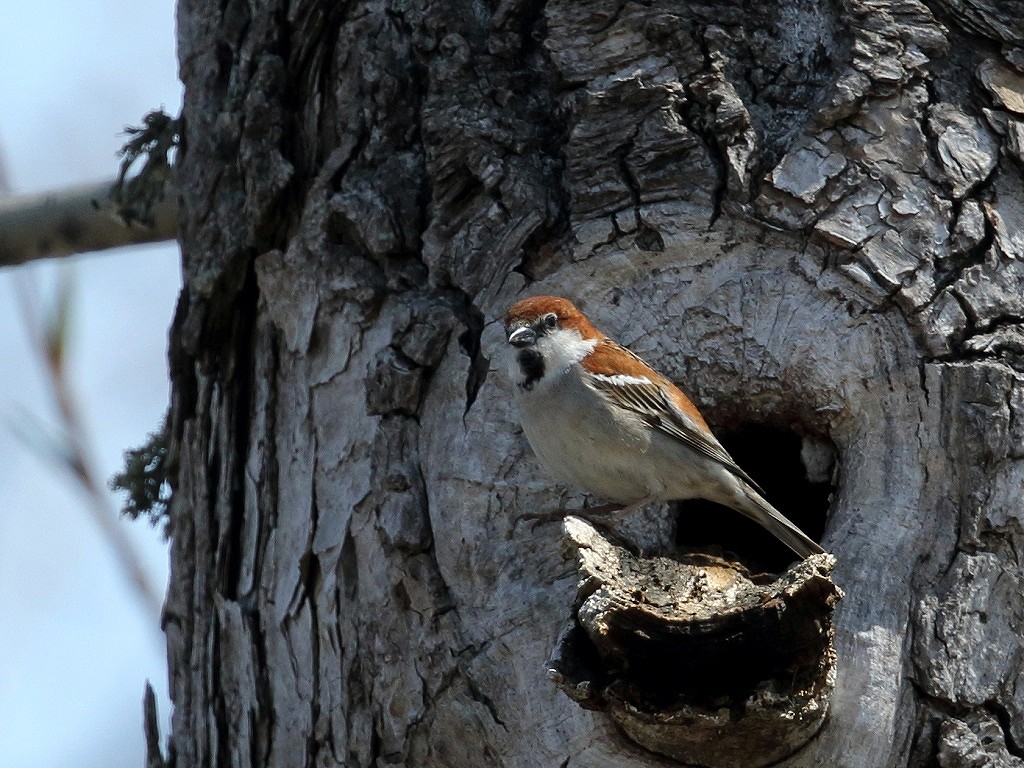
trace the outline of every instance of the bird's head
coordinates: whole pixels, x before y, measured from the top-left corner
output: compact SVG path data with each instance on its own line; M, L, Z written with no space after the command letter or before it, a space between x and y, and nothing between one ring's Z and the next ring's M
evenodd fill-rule
M563 298L551 296L536 296L519 301L509 309L504 318L507 340L511 353L509 363L510 373L521 389L529 391L582 360L592 351L603 336L571 302Z

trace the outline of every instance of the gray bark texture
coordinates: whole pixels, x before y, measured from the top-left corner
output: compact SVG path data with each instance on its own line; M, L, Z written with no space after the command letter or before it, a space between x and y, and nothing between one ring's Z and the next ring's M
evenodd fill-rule
M783 3L574 0L427 3L422 1L180 0L178 15L184 130L178 165L185 283L172 333L173 572L165 610L174 709L169 759L181 766L676 766L633 743L606 713L586 710L553 684L549 660L575 604L579 575L557 525L517 525L516 515L579 507L584 497L553 482L537 464L519 428L502 359L502 311L531 292L573 298L595 323L683 386L718 431L756 424L802 439L807 470L834 483L821 542L835 557L834 688L823 725L785 766L1024 766L1024 47L1021 4L996 0L801 0ZM673 540L670 510L631 520L643 552Z

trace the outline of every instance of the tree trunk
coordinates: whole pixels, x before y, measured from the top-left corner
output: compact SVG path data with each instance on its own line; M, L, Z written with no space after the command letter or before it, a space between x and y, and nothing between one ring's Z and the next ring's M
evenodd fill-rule
M547 679L556 639L574 607L577 563L563 555L560 526L516 524L517 514L580 506L583 497L546 476L522 436L504 372L501 314L514 300L535 292L569 295L595 322L687 389L741 465L765 485L769 497L837 557L833 579L846 594L835 610L835 688L823 727L785 766L1022 766L1024 753L1024 234L1024 21L1016 4L989 0L797 0L787 3L582 1L475 3L180 0L178 22L185 99L180 174L185 285L171 337L174 474L172 576L166 611L174 717L170 746L179 766L650 766L675 764L634 744L606 714L584 710ZM786 557L727 511L689 502L627 523L643 548L717 544L760 569L781 570Z

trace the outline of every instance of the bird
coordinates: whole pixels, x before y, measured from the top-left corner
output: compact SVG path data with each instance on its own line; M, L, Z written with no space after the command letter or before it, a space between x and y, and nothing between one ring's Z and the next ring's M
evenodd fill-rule
M566 298L539 294L516 302L504 315L508 371L514 383L523 431L541 464L556 478L615 504L623 516L650 503L699 498L725 505L755 521L802 558L826 551L768 502L756 482L729 456L691 400L674 384L631 351L602 333Z

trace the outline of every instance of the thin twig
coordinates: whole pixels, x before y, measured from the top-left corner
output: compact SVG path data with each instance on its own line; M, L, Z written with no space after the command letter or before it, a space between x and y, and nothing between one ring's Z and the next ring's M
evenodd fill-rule
M88 497L87 510L113 551L144 607L158 628L162 600L148 573L134 544L123 528L103 484L97 480L98 475L91 459L93 452L89 447L80 409L68 376L66 355L70 316L70 282L64 275L56 305L48 322L44 320L35 303L34 294L24 280L15 282L20 312L32 345L42 358L47 379L56 404L63 432L63 450L38 453L68 470Z

